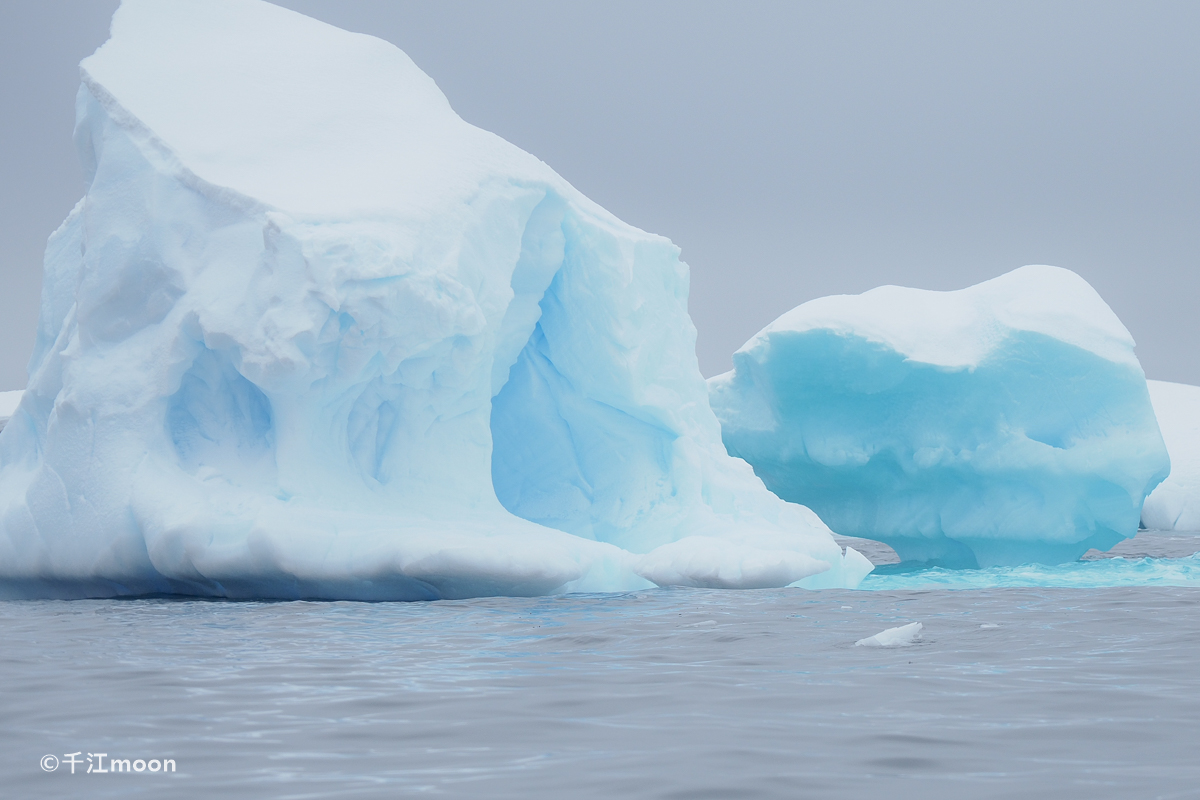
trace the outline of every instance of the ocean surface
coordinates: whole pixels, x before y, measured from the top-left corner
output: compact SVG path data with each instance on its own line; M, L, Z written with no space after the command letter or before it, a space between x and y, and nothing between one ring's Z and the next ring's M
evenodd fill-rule
M1062 567L872 575L859 591L719 591L668 589L616 594L418 603L228 602L159 598L118 601L0 602L0 796L18 798L386 798L407 796L509 798L1200 798L1200 572L1200 535L1146 533L1122 545L1126 558L1098 558ZM923 623L921 639L906 648L856 647L857 640L911 621ZM143 764L143 772L95 772L114 759ZM884 564L888 554L878 548L868 555Z

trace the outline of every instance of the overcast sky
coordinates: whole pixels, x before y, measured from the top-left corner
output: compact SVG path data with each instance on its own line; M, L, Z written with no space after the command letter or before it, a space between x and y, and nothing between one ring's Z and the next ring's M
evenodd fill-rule
M461 116L537 155L585 193L626 221L675 240L692 269L691 302L702 371L708 376L728 369L731 352L789 307L828 293L855 293L886 283L937 289L961 288L1031 262L1070 267L1092 283L1134 334L1148 377L1200 384L1197 312L1200 282L1200 3L1008 2L569 2L408 3L391 0L290 0L279 3L336 25L385 38L403 48L437 82ZM0 18L0 389L22 388L34 337L44 242L84 190L71 138L78 61L104 41L115 0L2 0Z

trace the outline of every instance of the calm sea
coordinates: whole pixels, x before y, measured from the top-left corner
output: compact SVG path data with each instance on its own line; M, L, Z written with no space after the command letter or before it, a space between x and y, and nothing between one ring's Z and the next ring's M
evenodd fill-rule
M1196 535L1147 534L1124 546L1158 558L1106 559L1060 568L959 577L916 573L871 577L864 592L655 590L623 594L399 604L171 600L0 602L0 796L17 798L333 798L422 796L488 798L1200 798L1200 560ZM919 621L925 630L913 646L882 649L854 645L885 628ZM96 772L115 760L144 765L141 772Z

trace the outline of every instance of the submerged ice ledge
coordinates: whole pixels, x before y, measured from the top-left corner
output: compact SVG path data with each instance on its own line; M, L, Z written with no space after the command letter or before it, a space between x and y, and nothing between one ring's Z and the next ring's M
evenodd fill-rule
M727 456L694 355L694 328L686 314L688 272L671 242L624 224L577 192L541 161L460 119L434 84L396 47L254 0L126 0L114 18L111 39L83 64L75 135L89 188L48 244L38 336L27 392L0 438L0 591L7 596L105 596L161 592L238 597L409 599L628 589L656 584L713 587L856 586L872 565L841 547L811 510L774 498L745 463Z
M1076 588L1083 589L1146 586L1200 586L1200 554L1180 558L1108 558L1055 565L1033 564L970 570L935 568L892 574L871 574L861 584L860 589L875 591L912 591L946 589L1043 588Z

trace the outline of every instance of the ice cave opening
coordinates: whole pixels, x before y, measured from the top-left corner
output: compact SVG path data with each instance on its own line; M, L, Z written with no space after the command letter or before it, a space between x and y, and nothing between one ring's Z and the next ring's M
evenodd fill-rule
M670 475L673 443L679 436L664 419L656 419L652 409L639 406L629 378L631 349L621 346L620 331L611 331L612 317L596 307L615 295L598 291L595 279L613 273L594 262L607 256L623 257L611 250L619 244L589 220L582 220L551 193L534 211L523 235L521 256L511 278L514 298L504 319L495 362L491 414L493 487L501 504L517 517L583 537L642 552L670 540L647 539L644 530L630 537L640 518L674 491Z

